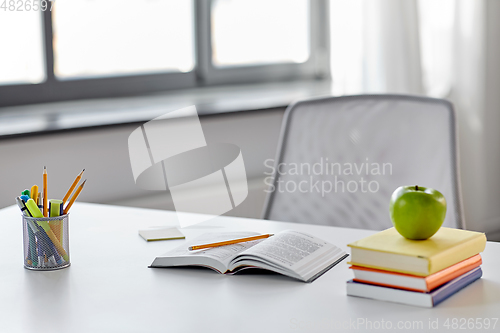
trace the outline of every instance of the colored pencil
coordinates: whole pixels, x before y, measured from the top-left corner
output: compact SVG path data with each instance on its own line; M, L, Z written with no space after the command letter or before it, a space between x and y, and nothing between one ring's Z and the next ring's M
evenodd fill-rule
M265 234L263 235L262 235L247 237L236 239L225 241L219 242L200 245L195 245L188 248L188 250L192 251L201 249L217 247L234 244L251 241L261 239L267 238L273 236L273 234Z
M63 214L67 214L69 210L73 204L76 200L83 188L86 182L86 179L77 189L76 191L65 208L63 212Z
M72 184L66 194L63 198L63 200L62 198L63 204L67 201L75 188L81 179L85 169L83 169L77 176Z
M48 196L47 191L48 193L47 182L47 171L45 166L44 165L43 176L43 213L44 217L48 217Z

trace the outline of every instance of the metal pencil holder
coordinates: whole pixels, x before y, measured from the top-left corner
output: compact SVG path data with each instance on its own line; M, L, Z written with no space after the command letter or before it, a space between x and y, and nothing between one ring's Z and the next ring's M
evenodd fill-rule
M69 247L69 213L58 217L38 218L23 216L23 236L24 258L24 268L32 270L53 270L65 268L70 266Z

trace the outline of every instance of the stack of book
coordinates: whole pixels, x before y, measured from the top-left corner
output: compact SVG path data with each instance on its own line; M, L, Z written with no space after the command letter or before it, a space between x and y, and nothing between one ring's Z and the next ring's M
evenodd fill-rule
M410 240L403 237L393 227L350 244L351 250L351 256L350 267L354 273L354 279L347 282L347 295L425 307L433 307L481 277L482 273L480 266L482 262L479 253L484 250L486 243L486 236L482 233L442 227L435 235L426 240Z

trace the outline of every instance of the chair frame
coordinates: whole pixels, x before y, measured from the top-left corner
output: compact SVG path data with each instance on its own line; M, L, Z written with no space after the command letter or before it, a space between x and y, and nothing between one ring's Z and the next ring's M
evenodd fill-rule
M448 100L419 96L414 95L392 94L367 94L365 95L354 95L335 97L330 96L314 98L306 100L297 101L289 105L286 110L283 118L275 161L275 166L279 165L282 161L288 138L290 121L297 107L304 104L313 105L316 103L323 103L326 101L338 101L368 99L428 102L443 104L449 112L450 122L452 123L451 130L451 152L453 179L452 186L458 213L461 221L457 221L457 228L466 229L465 216L463 210L459 164L458 137L458 124L456 120L456 113L452 103ZM262 219L268 220L275 195L275 190L266 196L262 215ZM273 185L276 186L278 179L275 171L274 176Z

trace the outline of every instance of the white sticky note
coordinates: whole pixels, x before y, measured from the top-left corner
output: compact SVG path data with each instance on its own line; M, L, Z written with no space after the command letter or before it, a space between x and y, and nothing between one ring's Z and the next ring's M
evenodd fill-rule
M176 239L185 239L185 236L176 228L162 228L160 229L153 229L139 230L139 235L145 239L147 241L169 240Z

